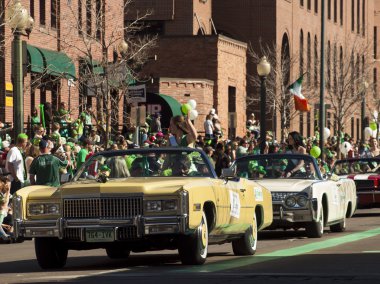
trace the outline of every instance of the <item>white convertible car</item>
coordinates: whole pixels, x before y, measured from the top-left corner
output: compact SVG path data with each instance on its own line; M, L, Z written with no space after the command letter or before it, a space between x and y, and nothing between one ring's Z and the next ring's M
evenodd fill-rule
M345 230L346 226L346 218L350 218L354 213L356 209L356 189L354 180L334 178L335 176L323 177L315 159L308 155L282 154L270 154L266 155L255 155L245 156L237 159L231 167L239 177L245 177L254 180L271 191L273 206L273 224L267 229L294 229L305 228L307 237L318 238L323 235L325 227L329 226L331 231L336 232L341 232Z

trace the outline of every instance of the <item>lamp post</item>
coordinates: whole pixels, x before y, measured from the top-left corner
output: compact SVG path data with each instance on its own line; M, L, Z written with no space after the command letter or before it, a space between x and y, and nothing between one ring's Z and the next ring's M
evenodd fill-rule
M365 126L366 128L365 121L365 117L366 99L366 90L368 87L368 83L365 81L363 81L362 84L361 88L362 88L361 94L362 98L361 105L361 137L362 143L364 143L365 137Z
M257 71L260 78L261 83L260 92L260 138L261 136L260 153L264 154L265 149L266 145L266 121L265 117L266 113L266 79L269 74L271 69L271 66L267 59L265 55L264 57L262 57L258 65L257 66Z
M30 17L28 12L22 5L19 0L15 0L13 5L9 8L7 21L11 28L14 36L12 44L12 72L13 94L14 107L13 112L14 134L15 137L24 131L23 95L23 67L22 46L21 35L29 35L33 27L34 21L32 17Z

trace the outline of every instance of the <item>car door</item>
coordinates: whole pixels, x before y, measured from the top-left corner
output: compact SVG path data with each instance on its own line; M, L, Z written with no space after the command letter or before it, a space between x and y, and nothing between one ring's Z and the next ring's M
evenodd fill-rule
M327 196L328 216L327 222L335 221L336 220L341 219L343 215L342 215L344 204L344 200L341 199L344 197L341 192L340 185L336 181L328 180L324 180L321 185L321 189L325 189L324 190Z

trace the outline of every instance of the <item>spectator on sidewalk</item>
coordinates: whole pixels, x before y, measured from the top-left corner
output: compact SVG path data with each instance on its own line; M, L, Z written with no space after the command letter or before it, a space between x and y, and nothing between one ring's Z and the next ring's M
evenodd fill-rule
M28 137L25 133L20 133L17 138L16 145L10 149L7 155L6 162L6 169L9 174L9 178L11 182L11 188L10 193L13 194L18 190L23 187L26 177L26 172L25 161L23 155L23 153L27 145L28 141Z

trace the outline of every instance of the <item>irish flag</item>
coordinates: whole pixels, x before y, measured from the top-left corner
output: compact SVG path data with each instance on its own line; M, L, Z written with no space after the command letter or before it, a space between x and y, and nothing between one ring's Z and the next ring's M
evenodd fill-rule
M310 111L310 107L306 99L302 94L301 92L302 88L303 75L299 78L298 78L296 82L289 86L289 90L292 95L293 93L295 105L295 109L299 111L304 112Z

